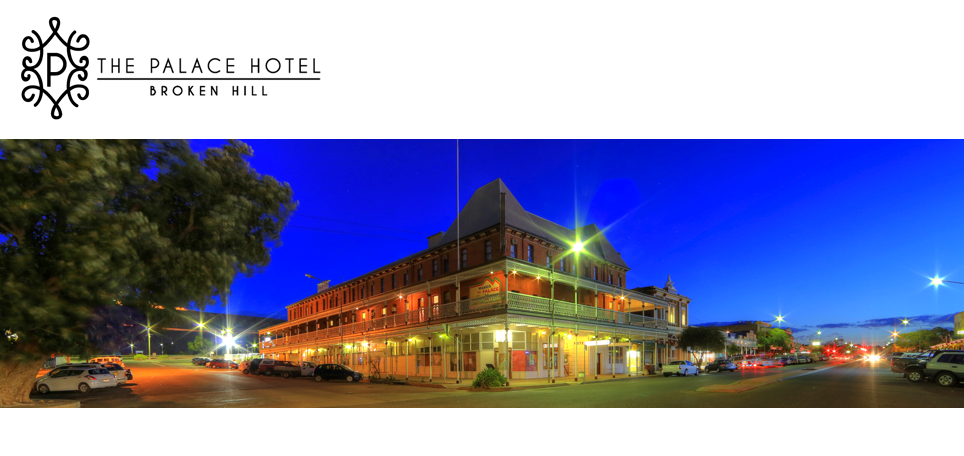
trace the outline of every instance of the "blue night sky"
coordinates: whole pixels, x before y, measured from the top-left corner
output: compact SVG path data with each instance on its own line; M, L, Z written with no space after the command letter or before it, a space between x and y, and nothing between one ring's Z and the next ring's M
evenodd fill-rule
M964 143L957 141L679 141L536 141L460 140L461 175L459 192L463 206L477 188L500 177L527 211L568 226L591 223L608 228L607 237L630 267L628 286L663 285L670 273L679 291L693 299L690 309L693 324L738 320L772 320L781 313L800 340L823 328L823 339L837 337L884 344L896 318L906 317L927 327L953 325L953 313L964 310L964 285L929 286L928 277L939 276L964 282L960 253L964 250L961 173L964 168ZM280 140L245 140L256 152L251 162L256 170L290 184L300 205L263 275L235 280L229 312L283 318L285 306L314 293L316 282L304 276L305 272L338 284L426 247L426 237L447 228L456 215L456 141ZM221 140L193 140L195 151L225 143Z

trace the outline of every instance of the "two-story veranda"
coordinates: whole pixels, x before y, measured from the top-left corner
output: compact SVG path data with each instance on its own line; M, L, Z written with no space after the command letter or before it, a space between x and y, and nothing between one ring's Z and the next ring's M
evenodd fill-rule
M647 366L687 357L674 343L682 327L687 323L689 298L678 294L670 281L665 287L624 288L626 266L601 232L592 225L572 231L526 212L499 180L480 188L462 211L461 220L468 235L457 238L458 226L429 239L429 249L333 288L319 287L319 292L289 307L289 321L261 331L261 352L267 357L342 363L369 375L439 379L470 379L489 364L497 367L510 378L579 378L618 374L645 375ZM449 253L460 260L454 269L448 265Z

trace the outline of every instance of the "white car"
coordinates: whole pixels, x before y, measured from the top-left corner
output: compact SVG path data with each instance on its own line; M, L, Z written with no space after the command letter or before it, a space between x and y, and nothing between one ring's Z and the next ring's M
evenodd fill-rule
M317 366L310 362L301 362L301 376L310 377L314 376L314 372L316 367Z
M697 366L688 361L674 361L663 366L662 372L664 377L667 377L671 375L678 375L686 376L691 374L694 375L699 375L699 370Z
M36 380L35 387L38 393L43 394L53 391L78 391L82 393L87 393L92 389L113 387L117 386L116 378L111 372L103 368L75 367L67 367L54 369L46 375Z

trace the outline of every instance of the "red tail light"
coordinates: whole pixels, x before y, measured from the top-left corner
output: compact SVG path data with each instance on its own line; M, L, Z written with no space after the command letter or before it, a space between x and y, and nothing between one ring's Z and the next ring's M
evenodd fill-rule
M96 380L96 377L90 375L86 375L85 377L90 380Z

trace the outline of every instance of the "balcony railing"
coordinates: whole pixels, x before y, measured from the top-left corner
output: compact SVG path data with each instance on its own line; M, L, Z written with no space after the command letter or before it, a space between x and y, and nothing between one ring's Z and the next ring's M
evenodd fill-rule
M503 309L547 316L553 315L570 320L589 321L611 323L654 329L668 329L667 321L649 317L545 298L509 292L481 297L452 303L441 304L364 321L346 324L278 338L268 342L262 342L262 348L267 348L361 333L417 325L429 324L434 321L466 315L470 315Z

